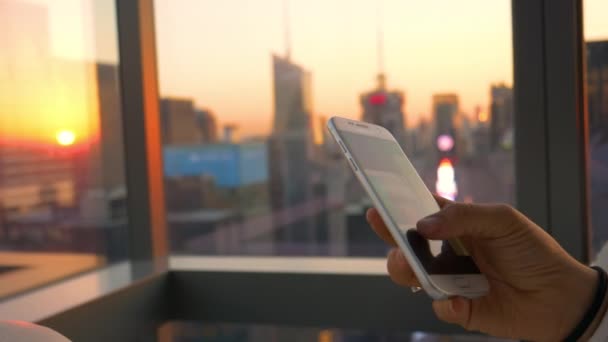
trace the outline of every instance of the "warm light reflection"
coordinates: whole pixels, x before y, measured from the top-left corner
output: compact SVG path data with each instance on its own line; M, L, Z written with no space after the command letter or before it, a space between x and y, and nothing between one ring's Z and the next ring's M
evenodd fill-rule
M455 174L454 169L452 163L449 159L445 158L440 161L437 171L437 175L436 190L437 194L443 197L448 199L453 200L457 197L458 193L457 186L455 179Z
M62 146L69 146L73 145L76 139L76 136L74 132L70 130L62 130L58 132L57 131L56 137L57 143Z
M485 123L489 120L489 116L488 112L484 111L480 111L478 114L478 121L481 123Z
M49 32L49 10L46 6L15 1L4 7L0 14L0 32L6 33L0 43L0 71L0 87L0 139L2 144L20 145L27 144L57 145L66 146L91 140L99 134L99 101L98 80L95 62L87 60L80 56L57 54L53 49L57 40L51 40ZM62 133L59 140L59 132L67 129L73 134L74 142L69 134ZM77 42L73 42L74 46L80 46Z

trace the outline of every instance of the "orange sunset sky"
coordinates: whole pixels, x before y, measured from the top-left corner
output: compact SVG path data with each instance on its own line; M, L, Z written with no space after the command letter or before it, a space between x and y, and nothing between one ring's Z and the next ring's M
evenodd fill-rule
M92 61L118 62L114 0L0 0L0 26L4 30L0 40L0 133L2 138L9 136L52 139L59 129L74 130L77 137L92 135L97 128L95 87L90 68ZM157 0L155 4L160 95L192 98L198 106L213 110L221 123L239 123L241 137L270 133L272 118L272 93L271 54L285 52L283 29L283 0ZM383 21L385 66L389 88L403 90L406 95L405 110L409 127L430 114L432 93L454 92L460 95L461 111L471 114L476 106L488 108L490 84L501 82L512 85L511 5L509 0L430 0L382 0L381 4ZM314 116L340 115L358 118L361 113L358 101L359 94L374 87L377 70L376 42L377 0L290 0L292 60L312 72ZM604 17L608 10L608 0L585 0L585 31L588 39L608 39L608 27ZM23 8L17 21L9 9L15 4L31 4L33 12ZM47 45L41 55L37 45ZM48 18L40 24L40 14ZM77 68L67 68L75 63L81 63Z

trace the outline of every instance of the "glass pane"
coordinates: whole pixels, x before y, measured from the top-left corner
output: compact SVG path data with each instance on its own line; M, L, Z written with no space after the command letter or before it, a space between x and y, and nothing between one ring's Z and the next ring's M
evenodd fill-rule
M294 341L309 342L313 341L324 342L374 342L378 341L389 342L480 342L506 342L511 340L494 338L476 334L465 334L445 335L422 332L389 331L354 329L341 329L317 327L302 327L277 325L213 323L185 322L175 321L166 323L159 329L159 335L163 341L174 342L218 342L222 341L239 342L265 342Z
M118 71L117 38L114 0L83 0L65 1L39 0L0 0L0 125L0 298L125 258L126 191L125 187Z
M584 28L586 44L587 68L587 105L589 129L591 190L590 198L591 202L592 241L592 258L596 257L608 240L608 195L608 24L605 19L604 13L608 13L608 2L601 0L584 0ZM608 255L608 247L604 252L604 260Z
M164 150L165 187L173 253L187 254L384 256L387 248L369 228L363 216L371 204L324 127L329 116L338 115L384 125L394 133L431 191L463 201L514 203L512 38L510 0L456 2L449 0L428 2L411 0L311 1L266 0L260 1L213 1L155 0Z

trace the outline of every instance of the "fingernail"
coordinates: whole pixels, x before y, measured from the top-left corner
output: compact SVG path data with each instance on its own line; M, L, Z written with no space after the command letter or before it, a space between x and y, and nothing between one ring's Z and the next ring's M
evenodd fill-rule
M435 232L440 228L441 223L442 219L436 216L432 215L424 218L417 222L417 229L420 233L425 234L431 234Z

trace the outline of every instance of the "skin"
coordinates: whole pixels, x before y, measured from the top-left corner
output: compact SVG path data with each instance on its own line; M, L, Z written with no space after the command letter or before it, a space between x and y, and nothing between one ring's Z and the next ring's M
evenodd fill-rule
M433 309L438 318L446 322L460 325L468 330L481 332L498 337L539 341L562 341L576 326L593 300L598 280L597 272L575 260L546 232L518 211L507 205L477 205L452 202L436 196L440 211L419 221L417 225L418 232L427 239L440 240L459 237L466 246L482 273L487 276L491 291L485 296L474 300L458 297L433 302ZM398 248L377 210L371 208L367 213L367 220L381 238L394 247L388 254L387 266L390 277L396 283L403 286L419 286L418 282L403 254Z

